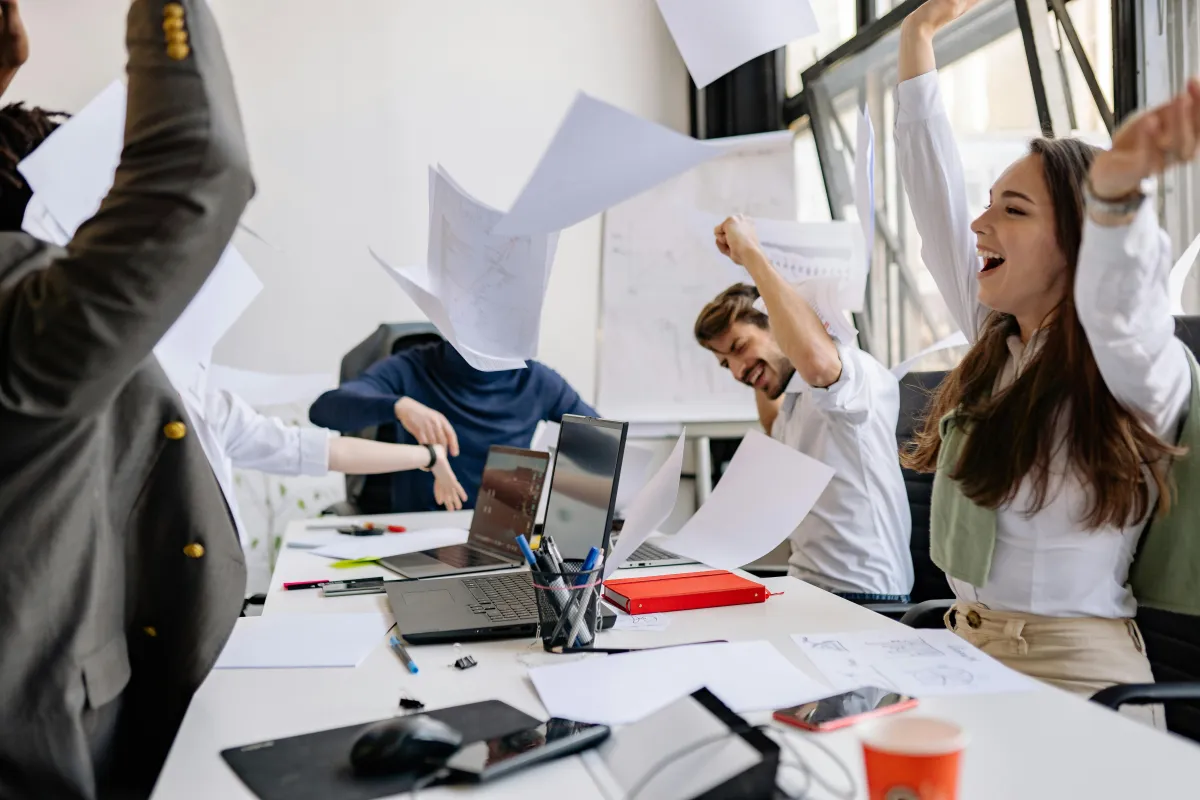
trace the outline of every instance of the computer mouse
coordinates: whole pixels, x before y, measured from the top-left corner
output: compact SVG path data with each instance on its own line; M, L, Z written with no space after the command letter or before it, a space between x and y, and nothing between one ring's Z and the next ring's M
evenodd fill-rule
M362 775L390 775L406 773L423 774L439 768L461 748L463 738L461 733L443 722L424 715L395 718L370 725L357 739L351 749L350 761L355 773Z

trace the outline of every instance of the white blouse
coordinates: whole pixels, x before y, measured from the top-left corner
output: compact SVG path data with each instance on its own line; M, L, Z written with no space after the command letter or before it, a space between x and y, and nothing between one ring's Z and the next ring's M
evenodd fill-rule
M1175 337L1168 292L1170 242L1157 223L1152 202L1146 202L1130 225L1111 227L1085 222L1075 289L1076 308L1103 378L1116 399L1139 414L1151 430L1168 440L1174 440L1190 399L1190 369L1183 343ZM1025 512L1033 495L1030 481L1023 482L1013 501L998 510L995 552L985 587L950 580L957 597L996 609L1059 617L1131 617L1137 606L1126 582L1145 519L1128 526L1087 529L1080 522L1088 502L1087 488L1068 466L1062 447L1052 462L1047 506L1032 516ZM895 136L898 164L922 242L922 257L956 320L972 343L989 311L979 302L976 275L981 267L968 209L960 156L942 103L936 71L901 83L897 88ZM997 390L1009 384L1034 354L1040 341L1036 333L1027 345L1014 336L1009 339L1010 358L997 383Z

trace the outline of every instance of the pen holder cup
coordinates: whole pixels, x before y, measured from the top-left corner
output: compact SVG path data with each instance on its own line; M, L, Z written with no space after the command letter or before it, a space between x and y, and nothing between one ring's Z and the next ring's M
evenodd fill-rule
M539 615L539 632L545 651L553 651L568 647L586 647L592 645L598 631L600 595L602 591L603 573L602 566L586 572L583 568L583 562L578 560L564 560L562 572L530 571Z

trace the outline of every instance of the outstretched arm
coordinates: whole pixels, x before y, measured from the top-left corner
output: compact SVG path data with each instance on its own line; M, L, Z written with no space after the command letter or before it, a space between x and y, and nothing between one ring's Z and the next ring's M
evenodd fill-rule
M95 215L76 232L64 257L0 290L0 403L39 416L90 414L120 389L186 307L218 262L253 191L242 124L217 25L205 0L134 0L128 12L128 102L123 150L112 188Z
M28 60L30 52L30 44L24 25L17 0L0 0L0 97L5 93L20 69Z

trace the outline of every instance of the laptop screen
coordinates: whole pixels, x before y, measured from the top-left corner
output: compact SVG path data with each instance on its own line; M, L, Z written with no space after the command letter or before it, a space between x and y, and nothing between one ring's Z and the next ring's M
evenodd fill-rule
M574 416L565 416L562 422L544 525L544 534L552 537L564 559L584 559L592 546L607 549L619 474L625 443L627 424Z
M518 534L529 537L532 532L549 463L548 453L494 445L490 448L483 473L467 542L495 553L510 555L523 562L523 558L515 539Z

